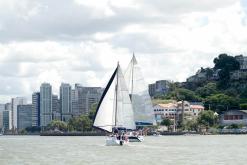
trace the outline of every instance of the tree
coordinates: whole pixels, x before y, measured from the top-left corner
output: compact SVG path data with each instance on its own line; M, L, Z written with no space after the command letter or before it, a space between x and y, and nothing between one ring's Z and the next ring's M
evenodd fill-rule
M229 96L224 94L217 94L213 95L206 97L205 101L205 105L208 110L209 108L215 111L222 112L220 111L224 111L230 109L237 109L239 107L239 103L238 99Z
M178 88L175 92L174 94L177 100L181 100L194 101L192 102L197 101L201 101L201 98L195 94L196 93L192 91L184 88Z
M243 110L247 110L247 103L242 103L244 104L240 104L240 109Z
M240 64L239 63L233 56L229 56L226 54L221 54L216 58L214 60L214 65L215 63L214 69L220 69L219 75L220 79L220 80L217 85L218 85L218 87L222 89L226 89L229 86L230 74L231 71L238 70L240 68Z
M196 90L196 94L197 94L202 97L204 98L213 94L216 94L218 92L217 89L216 83L213 83L211 82L202 87L197 88Z
M81 115L80 117L75 117L70 119L68 123L69 130L72 131L91 131L92 127L92 122L89 117L85 115Z
M160 124L164 126L167 126L168 127L172 125L172 121L171 120L166 118L165 120L164 118Z
M93 104L92 105L90 109L89 116L89 117L93 122L96 112L96 110L98 105L99 104L95 103Z
M53 120L52 122L47 125L47 129L50 130L56 130L57 129L61 131L67 131L67 127L68 129L67 124L68 123L61 121L57 120Z
M240 68L240 64L239 63L233 56L229 56L226 54L221 54L216 58L214 60L214 64L215 64L214 68L216 69L220 69L229 71L238 70Z
M198 125L197 120L193 119L191 120L185 120L182 127L183 127L184 130L193 131L197 131L197 127Z
M213 126L214 126L217 119L217 115L215 115L213 111L209 110L204 110L206 111L202 111L199 115L197 119L198 124L205 126L210 126L208 127Z

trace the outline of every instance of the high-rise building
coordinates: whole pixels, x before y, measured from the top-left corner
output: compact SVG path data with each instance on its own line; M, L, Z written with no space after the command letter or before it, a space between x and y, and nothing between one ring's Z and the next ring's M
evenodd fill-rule
M73 89L71 91L71 95L72 109L72 116L79 116L80 115L79 111L78 102L78 94L77 90Z
M57 95L52 95L52 119L55 120L61 120L60 104L60 102Z
M40 126L40 93L38 92L34 92L32 95L32 126Z
M31 127L32 125L32 105L30 104L28 105L18 105L17 108L17 118L18 118L17 122L18 120L17 125L17 129L20 130L24 129L28 127Z
M62 83L60 87L60 103L61 113L62 121L68 121L72 116L72 108L71 91L71 86L69 84L63 83Z
M12 125L14 130L17 129L17 120L18 122L17 115L17 106L19 105L23 105L27 104L27 102L26 98L20 97L15 97L17 98L12 98L11 103L12 119Z
M7 130L11 130L12 128L12 121L11 116L12 118L11 112L13 111L9 110L4 110L3 113L3 125L5 132Z
M0 104L0 129L4 128L3 127L3 112L5 109L5 104Z
M41 127L44 127L48 125L52 120L52 89L51 85L47 83L42 83L40 89L40 117Z
M3 124L4 130L11 130L12 128L12 104L10 103L6 103L5 106L5 111L3 111Z
M97 103L98 103L100 99L103 92L103 89L100 87L85 87L81 86L78 84L76 84L75 87L75 94L77 101L79 114L89 114L89 112L91 108L92 104Z
M11 111L12 109L11 103L6 103L5 106L5 110L7 110Z

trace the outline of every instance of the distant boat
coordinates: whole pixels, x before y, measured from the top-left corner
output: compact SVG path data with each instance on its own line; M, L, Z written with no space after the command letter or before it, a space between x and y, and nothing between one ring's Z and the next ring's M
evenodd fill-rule
M124 74L124 75L129 92L130 100L131 100L134 112L134 117L135 123L138 128L142 128L146 126L156 125L156 121L154 115L152 102L148 91L147 84L146 84L142 74L140 66L139 66L135 56L133 53L133 56ZM141 135L135 134L137 135L131 134L129 138L131 143L132 142L140 142L144 140L144 137Z
M108 136L106 140L106 145L111 146L122 145L128 142L128 140L125 136L121 136L123 131L130 130L135 130L136 128L134 118L134 114L131 101L130 100L128 89L126 85L125 79L119 64L118 64L105 89L103 93L97 108L96 110L96 114L93 125L94 127L111 133L111 136Z

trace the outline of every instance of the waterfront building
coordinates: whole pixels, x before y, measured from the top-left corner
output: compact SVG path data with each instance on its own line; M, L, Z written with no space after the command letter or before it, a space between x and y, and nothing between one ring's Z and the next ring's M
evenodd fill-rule
M28 104L30 105L18 105L17 108L17 117L18 119L17 122L18 120L17 124L17 128L19 131L32 126L32 104Z
M19 105L23 105L27 104L27 99L23 97L15 97L17 98L12 98L11 101L11 108L12 114L11 112L12 116L12 119L11 117L12 121L12 126L15 131L17 128L17 121L18 123L17 114L17 106Z
M89 114L89 112L91 108L92 104L97 103L98 103L100 99L103 92L103 89L100 87L84 87L78 84L76 84L75 87L75 92L76 93L72 94L73 98L73 103L75 108L79 108L77 109L72 109L72 112L78 113L78 115L84 114L85 115Z
M57 95L52 95L52 120L61 120L61 115L60 104L60 100L59 100Z
M154 111L155 117L157 122L161 122L164 118L172 119L181 120L182 115L185 119L191 120L197 118L200 112L204 111L204 106L200 103L190 103L187 101L178 101L180 102L173 101L175 102L164 104L158 104L154 106ZM184 113L183 111L184 109Z
M79 111L78 102L78 91L76 89L72 89L71 91L71 95L72 109L72 116L79 116L80 115Z
M231 110L227 111L220 115L219 121L220 125L227 126L234 124L242 125L247 126L247 110Z
M7 130L11 130L12 128L12 116L11 112L13 111L10 110L4 110L3 113L3 125L5 132Z
M5 109L5 104L0 104L0 129L4 128L3 127L3 112Z
M40 126L40 92L34 92L32 95L32 126Z
M157 122L161 122L164 118L173 119L176 117L177 113L177 104L175 103L168 103L166 104L158 104L154 106L154 110L155 118Z
M48 125L52 120L52 86L48 83L42 83L40 89L40 117L41 127L44 127Z
M161 95L165 94L169 91L170 87L170 82L166 80L161 80L157 81L153 84L149 84L149 94L152 98L153 97L156 95Z
M61 113L62 121L66 121L67 122L72 116L72 107L71 90L71 86L69 84L63 83L62 83L60 87L60 103Z

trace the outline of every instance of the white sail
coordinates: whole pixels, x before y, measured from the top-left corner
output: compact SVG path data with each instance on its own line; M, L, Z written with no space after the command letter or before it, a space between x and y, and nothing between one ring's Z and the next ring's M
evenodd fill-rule
M138 125L156 125L156 123L153 111L153 107L150 96L148 92L148 89L141 72L141 70L134 55L129 65L128 66L124 75L126 82L127 88L128 88L134 112L134 118L137 126Z
M118 66L112 76L103 94L97 109L96 115L93 126L107 131L112 132L113 127L123 127L127 129L135 129L134 115L132 105L130 100L128 91L125 82L123 74L119 65Z

